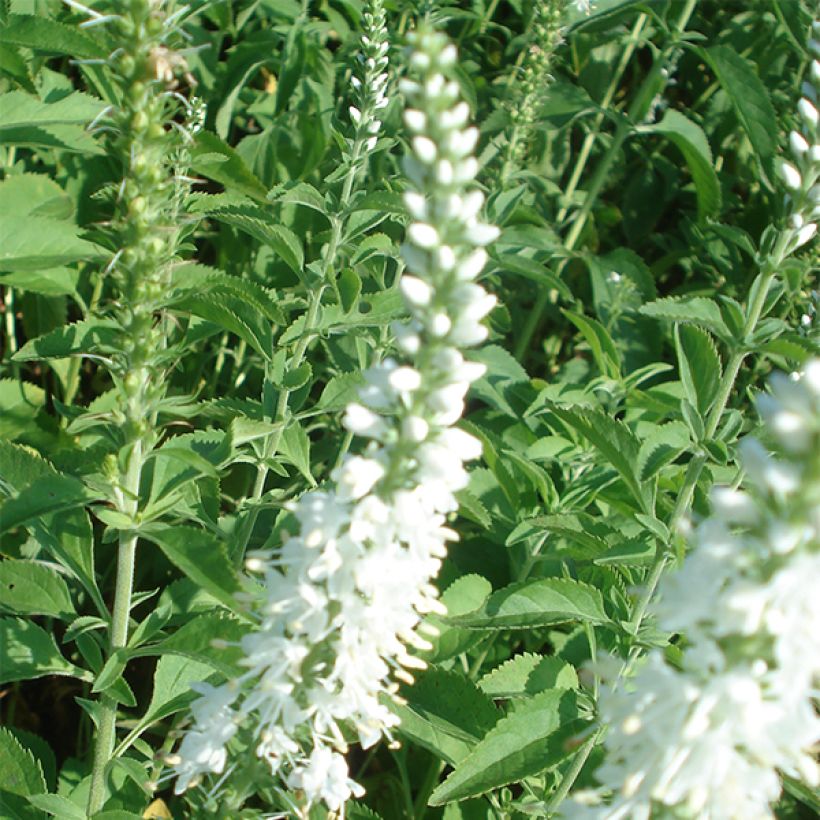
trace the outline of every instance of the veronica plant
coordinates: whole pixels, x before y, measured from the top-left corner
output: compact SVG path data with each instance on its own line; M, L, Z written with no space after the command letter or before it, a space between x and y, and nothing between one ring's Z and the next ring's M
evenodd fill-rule
M665 631L683 636L682 654L675 652L671 663L660 649L651 651L632 680L600 691L599 718L606 724L605 761L595 774L604 787L600 795L585 795L592 804L607 790L616 795L611 803L588 811L568 811L568 816L649 818L672 808L700 818L775 817L770 807L780 796L782 775L817 785L819 772L811 751L820 738L820 726L814 705L820 650L814 628L820 614L812 583L820 568L820 440L820 361L812 360L799 374L773 376L771 393L758 399L767 438L776 448L773 457L758 439L748 438L741 443L746 489L717 488L712 492L713 515L699 523L691 539L692 552L681 569L664 580L659 590L658 623Z
M334 488L304 494L292 508L300 529L272 555L261 553L249 558L248 568L263 575L262 583L247 586L257 627L241 640L243 675L218 687L201 684L202 698L192 706L196 723L185 736L175 761L180 792L207 773L225 771L228 742L244 726L252 733L256 754L291 788L302 813L319 800L336 812L362 788L351 780L343 755L347 749L346 728L351 726L365 749L399 723L380 697L396 695L394 679L413 680L405 669L425 666L404 647L430 648L418 631L422 615L441 610L433 580L454 534L444 518L458 507L453 493L467 485L463 462L481 454L478 440L452 426L462 414L466 390L485 368L465 361L458 349L483 341L488 331L479 323L496 302L474 281L487 259L482 247L497 237L497 230L477 219L484 195L469 188L478 168L472 155L478 132L466 126L470 110L458 97L458 85L446 76L455 65L455 49L442 34L423 30L411 36L410 66L418 78L401 82L410 106L405 113L413 151L404 164L411 186L404 199L413 218L403 251L410 273L401 278L401 290L412 319L393 328L405 363L389 358L367 370L359 403L348 405L344 426L371 441L363 455L347 456L333 475Z

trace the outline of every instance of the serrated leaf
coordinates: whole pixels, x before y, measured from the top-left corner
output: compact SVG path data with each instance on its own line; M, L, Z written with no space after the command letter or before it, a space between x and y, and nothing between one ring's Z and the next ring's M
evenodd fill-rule
M74 214L74 204L72 199L59 185L44 174L24 173L8 177L0 183L0 213L12 213L19 217L32 215L55 219L71 219Z
M278 204L285 205L301 205L307 207L320 213L326 216L326 209L323 197L315 187L305 182L298 182L292 186L288 188L283 192L277 194L273 200Z
M683 322L698 325L711 331L724 340L732 340L732 334L724 320L719 307L715 301L701 297L684 298L680 297L666 297L641 306L639 312L645 315L676 322Z
M565 539L574 545L575 549L569 551L569 556L583 560L597 557L608 548L607 541L600 535L592 531L594 525L599 523L592 520L590 516L579 514L555 514L527 519L516 526L506 540L506 545L510 546L532 537L540 535L546 532Z
M614 380L620 379L620 356L614 342L604 326L594 318L588 317L565 310L561 310L563 314L578 328L589 346L596 364L602 375Z
M194 315L207 320L236 335L266 359L270 357L273 345L270 322L257 311L252 303L243 301L240 297L222 293L190 293L175 300L174 308Z
M498 722L465 759L460 762L446 780L435 789L429 800L429 805L437 806L453 801L477 796L491 790L539 773L559 762L571 752L566 742L584 725L579 718L574 692L565 690L549 690L535 696L526 704Z
M500 715L490 699L485 695L463 674L434 667L423 673L406 693L407 704L390 703L390 709L402 719L399 729L401 733L453 765L464 758L475 744L494 726Z
M105 355L119 349L121 330L115 322L103 320L91 320L78 322L63 326L27 342L12 358L16 361L34 361L78 355Z
M343 409L348 403L358 400L359 389L364 383L363 375L359 372L340 374L332 377L325 386L316 404L316 409L326 411L332 411Z
M269 291L252 281L233 276L214 268L196 264L185 264L173 270L173 287L180 290L180 295L183 299L187 290L199 295L207 294L218 299L224 295L250 303L269 320L279 325L285 324L286 320L279 305Z
M595 559L593 563L598 566L618 565L629 566L643 566L651 563L656 555L656 548L650 539L632 539L617 544L609 549L606 553Z
M43 629L32 622L21 619L2 617L0 621L0 657L4 660L0 666L0 683L4 683L41 677L48 675L60 675L87 678L83 672L64 658L57 647L53 637Z
M640 444L636 436L625 424L598 410L552 406L550 411L588 440L604 457L607 463L616 469L623 479L638 504L644 507L648 502L648 494L638 479L635 469L640 448Z
M702 128L680 112L672 109L666 111L661 121L651 125L641 126L636 130L640 133L657 133L666 136L681 152L692 176L695 186L698 205L698 217L701 221L719 211L721 199L720 184L713 165L712 154L707 138Z
M774 158L778 145L778 120L767 90L751 62L725 44L697 50L713 70L723 90L729 98L765 173L771 178Z
M0 384L0 439L12 440L31 429L33 420L45 403L45 393L40 387L14 379L1 379Z
M52 102L44 102L34 96L21 91L10 91L0 95L0 143L6 141L7 132L21 127L30 128L36 126L66 125L70 124L85 125L93 120L106 105L101 101L81 92L74 92Z
M253 174L239 154L216 135L207 131L202 131L197 136L195 145L192 152L192 167L194 171L220 183L230 190L234 190L263 203L267 201L267 190L263 183Z
M74 26L64 24L40 15L11 14L6 25L0 27L0 43L30 48L37 52L67 55L74 58L89 59L108 57L108 50L83 31Z
M237 611L236 594L241 591L241 586L235 569L228 559L225 545L214 536L206 531L187 526L170 526L153 524L142 527L141 534L158 545L170 561L192 580L212 595L229 609Z
M576 621L598 624L608 623L609 619L605 612L600 591L591 586L572 579L558 578L547 578L516 583L495 592L476 610L466 615L446 618L451 625L483 630L524 629Z
M484 637L472 630L461 629L451 626L441 616L431 615L426 621L439 630L440 635L429 637L432 648L422 655L428 663L438 663L467 651ZM479 575L471 573L460 577L445 590L441 597L442 602L447 608L449 617L464 615L479 608L492 592L492 586L487 579Z
M0 504L0 533L16 527L27 524L33 519L74 508L96 498L78 479L68 476L55 474L41 477L13 497Z
M9 730L0 727L0 815L16 820L31 820L41 815L27 803L27 797L46 793L45 779L40 765L31 752L23 747Z
M578 687L577 673L573 667L561 659L529 653L525 653L512 658L482 677L478 684L481 690L492 698L506 698L530 696L549 689L573 689Z
M280 441L280 451L282 456L295 466L311 485L315 486L316 482L312 474L310 464L310 439L302 426L296 422L292 422L286 429Z
M156 721L161 720L187 707L198 695L191 687L192 683L202 682L216 674L212 664L176 654L161 657L156 666L151 700L138 726L145 727Z
M79 806L66 797L58 794L37 794L28 798L30 803L37 808L61 820L87 820L87 815L83 808Z
M673 461L689 447L691 441L689 431L686 425L680 422L670 422L654 429L643 439L638 459L638 473L642 481L650 479L663 467Z
M714 342L706 332L696 327L685 325L678 325L675 329L675 341L678 358L679 372L686 396L702 416L706 415L714 402L719 391L722 373L722 366Z
M0 271L18 271L39 270L82 260L97 259L104 257L104 252L95 245L79 237L77 227L66 221L36 216L20 216L0 213Z
M45 615L66 620L76 617L68 586L62 576L42 563L30 561L8 559L0 563L0 606L17 614L34 615Z

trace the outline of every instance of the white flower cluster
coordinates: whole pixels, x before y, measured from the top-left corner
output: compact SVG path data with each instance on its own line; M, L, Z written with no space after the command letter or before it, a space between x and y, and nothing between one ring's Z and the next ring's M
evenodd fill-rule
M802 88L803 96L797 106L798 116L803 128L790 132L790 146L793 161L780 160L778 171L789 193L791 240L786 250L787 254L792 252L810 240L817 231L816 221L820 213L820 185L817 180L820 175L820 114L818 110L818 95L817 88L820 84L820 40L812 38L809 42L809 48L813 58L810 68L811 81L804 81ZM814 21L813 35L820 38L820 22Z
M397 344L406 362L389 359L367 370L359 402L348 406L344 421L348 430L370 439L363 455L349 456L333 474L334 489L308 492L292 508L300 528L275 555L257 555L248 561L249 569L259 573L263 583L250 584L258 626L240 641L247 673L219 687L199 685L202 698L193 705L195 725L184 737L175 762L178 793L207 773L226 770L226 745L241 726L253 729L257 752L301 799L302 810L320 800L334 812L363 789L350 779L344 755L350 728L364 748L373 745L399 721L384 704L384 695L395 696L398 680L413 681L407 670L425 666L405 646L426 649L421 620L426 613L444 611L432 582L455 532L446 526L446 516L458 508L454 494L468 483L463 462L480 456L480 442L452 425L460 418L469 384L483 374L484 366L465 361L459 348L485 340L488 330L480 324L495 302L474 280L487 260L482 246L496 238L498 230L478 220L484 196L469 188L478 169L473 155L478 131L466 127L469 112L456 83L446 77L455 64L456 51L442 34L427 32L411 35L410 65L419 79L402 83L410 104L406 114L413 152L405 161L411 185L405 199L413 218L402 253L412 273L400 281L411 321L395 325Z
M685 638L681 669L670 667L661 651L652 652L633 679L619 687L604 687L599 700L600 719L608 729L605 761L595 775L614 798L610 805L577 806L576 816L637 820L667 815L670 809L699 820L745 820L774 817L770 807L782 791L778 772L817 785L820 771L811 751L820 740L820 722L814 706L820 672L820 596L816 587L820 574L820 358L807 364L801 376L774 376L771 393L758 402L766 428L782 457L772 457L758 440L746 439L741 447L747 490L719 489L713 495L713 513L694 532L694 548L680 571L665 581L657 611L660 628ZM581 794L588 804L600 797Z
M383 0L370 0L363 13L364 32L361 38L361 50L357 56L362 68L361 77L352 76L351 81L357 97L357 105L349 107L349 114L356 128L356 141L361 142L367 151L372 151L376 144L382 124L378 112L386 107L389 101L386 95L388 80L388 37ZM354 155L358 153L354 148Z

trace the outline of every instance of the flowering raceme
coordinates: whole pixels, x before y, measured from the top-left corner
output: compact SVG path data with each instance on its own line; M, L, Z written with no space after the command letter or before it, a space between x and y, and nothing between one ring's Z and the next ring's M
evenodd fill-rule
M817 87L820 83L820 39L809 39L809 48L813 57L810 67L811 81L804 81L802 88L803 98L798 102L797 111L801 129L790 132L790 146L793 162L782 160L778 167L780 175L789 192L789 203L790 209L789 226L793 234L786 253L790 253L810 240L817 231L817 219L820 214L820 185L817 180L820 175L820 115L818 111L818 96ZM814 38L820 37L820 21L813 24Z
M425 31L411 35L410 69L415 76L401 84L409 105L405 114L412 150L404 163L410 186L405 198L412 219L402 253L410 271L399 282L410 319L393 327L402 360L389 358L367 370L359 402L349 405L343 421L348 430L370 440L362 454L349 456L333 474L333 487L306 493L292 508L299 529L275 555L259 554L247 562L262 580L248 585L257 627L240 641L246 673L218 687L200 684L201 699L192 706L195 722L182 741L175 764L180 792L208 773L225 772L228 742L241 728L253 732L256 754L296 792L304 795L299 811L320 800L335 812L363 789L351 780L344 756L351 727L363 747L370 747L399 722L384 704L384 695L395 696L398 680L412 680L407 670L425 666L405 648L430 646L419 633L423 615L442 611L433 582L454 532L446 526L446 516L458 508L454 493L467 484L464 461L480 456L480 442L452 425L460 418L469 384L483 374L484 366L464 360L459 348L483 342L488 332L482 321L496 301L474 281L487 260L483 246L497 238L498 230L479 221L484 195L470 188L478 167L473 155L479 133L468 125L469 109L449 75L456 62L455 49L442 34Z
M718 489L712 494L713 514L695 529L693 550L681 569L662 585L657 613L660 628L685 639L681 669L670 666L659 649L651 653L634 678L625 685L604 688L599 699L600 718L607 728L605 761L595 776L615 796L610 806L577 806L577 815L611 819L655 817L673 808L683 817L722 820L774 817L770 807L781 792L779 773L817 785L820 773L811 751L820 739L820 721L813 706L820 669L820 601L815 584L820 574L820 360L813 360L795 377L773 376L771 393L757 403L778 457L770 455L759 440L748 438L740 445L747 489ZM599 797L578 795L586 803Z

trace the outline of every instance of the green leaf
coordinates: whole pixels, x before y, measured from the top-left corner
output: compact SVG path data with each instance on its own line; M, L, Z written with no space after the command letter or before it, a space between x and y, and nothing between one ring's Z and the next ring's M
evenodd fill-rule
M273 346L270 322L258 312L253 304L231 294L190 293L185 296L175 300L174 309L203 318L234 334L244 341L264 358L269 358Z
M29 802L38 809L62 820L87 820L87 815L84 809L64 796L56 794L39 794L29 797Z
M358 274L351 268L345 268L341 273L337 281L337 285L341 300L342 308L345 313L349 313L357 304L362 288L362 281Z
M0 384L0 439L12 440L31 430L34 418L45 405L45 393L41 388L23 381L12 379L1 379ZM0 284L4 281L0 278Z
M729 98L766 175L773 180L773 163L778 144L778 120L765 86L759 77L752 63L728 46L718 45L698 50L702 57L712 68L723 90Z
M449 763L454 764L466 757L474 745L494 726L500 715L490 699L485 695L464 674L435 667L425 672L405 694L406 704L390 702L390 709L401 718L399 731L414 742L426 748Z
M686 396L702 416L706 415L717 397L722 375L722 366L712 338L704 331L692 326L678 325L675 329L675 339L680 376Z
M141 731L152 723L165 718L185 708L199 696L191 687L192 683L201 682L215 675L214 667L208 663L177 655L168 655L160 658L155 670L151 700L137 727Z
M516 526L507 538L506 545L510 546L546 532L564 539L574 546L568 551L563 549L559 552L562 556L568 552L568 556L583 560L594 558L607 550L608 544L601 535L593 531L596 522L590 515L580 514L557 514L527 519ZM553 540L549 540L548 544L552 550L557 550Z
M34 361L78 355L105 355L119 349L122 331L114 321L99 320L82 321L63 326L27 342L12 358L16 361Z
M280 449L281 455L297 468L302 475L307 479L311 486L315 486L316 482L311 472L310 459L310 440L304 428L294 420L285 430L280 443Z
M98 259L104 256L102 249L78 236L78 228L70 223L42 217L0 214L0 271L18 271L39 270L81 260Z
M76 26L70 26L42 16L11 14L8 23L0 28L0 43L30 48L37 52L66 55L80 59L107 58L109 51Z
M52 636L34 623L21 619L2 617L0 621L0 657L4 660L0 666L0 683L4 683L41 677L48 675L59 675L77 677L88 679L86 673L66 660L59 651Z
M26 800L29 796L44 794L47 788L41 766L32 753L23 747L9 730L0 727L0 815L11 820L27 820L41 816L29 806Z
M512 658L481 678L478 685L483 692L493 698L508 698L530 696L549 689L574 689L578 687L577 673L573 667L559 658L527 653Z
M179 296L184 299L188 294L207 295L218 299L227 296L251 304L270 321L278 325L283 325L286 321L281 309L271 292L250 280L233 276L214 268L197 264L184 264L173 270L173 286L180 291Z
M17 614L36 615L45 615L69 621L76 616L68 587L62 576L42 563L30 561L8 559L0 563L0 606Z
M330 412L345 408L351 402L357 401L359 396L359 388L365 383L359 371L350 373L345 373L334 376L327 382L316 404L316 409Z
M4 532L15 527L27 524L33 519L53 513L74 508L96 498L78 479L68 476L55 474L43 476L21 491L16 496L5 501L0 507L0 532Z
M691 440L688 427L680 422L671 422L653 429L642 441L637 464L638 473L642 481L650 479L662 468L673 461L690 446Z
M639 505L645 507L648 503L648 492L638 479L636 471L637 458L640 450L640 444L636 436L625 424L598 410L552 406L550 411L583 436L603 455L607 463L619 473Z
M475 629L490 630L535 628L554 624L579 621L595 624L603 624L609 621L604 609L600 591L593 587L573 579L559 578L545 578L513 584L495 592L476 610L466 615L446 618L450 624Z
M429 800L429 805L438 806L449 802L477 796L491 790L539 773L559 762L571 752L567 742L585 724L579 719L574 692L565 690L548 690L535 696L524 705L498 722L465 759L459 763L446 780L435 789Z
M103 110L105 104L99 100L80 92L74 92L52 102L43 102L36 97L21 91L10 91L0 95L0 143L7 142L12 131L22 128L31 129L36 126L48 126L73 124L85 126Z
M578 328L589 346L596 364L602 375L614 380L619 380L621 376L620 370L621 366L620 357L616 346L605 327L595 319L565 310L560 311Z
M432 615L427 617L427 622L439 630L439 635L430 637L431 649L422 654L427 663L438 663L467 651L484 637L473 630L460 629L450 625L440 616ZM460 577L445 590L441 597L442 602L447 608L449 617L464 615L478 609L492 592L492 586L486 578L476 574L468 574Z
M235 569L228 559L225 545L214 536L206 531L186 526L171 526L152 524L141 528L141 534L158 545L172 563L176 566L187 576L231 610L238 610L236 594L241 591L241 586Z
M535 282L542 287L555 289L563 297L568 300L572 300L572 293L569 287L540 262L522 255L513 253L493 253L490 259L496 264L502 273L507 272L513 273Z
M71 219L74 214L74 204L72 198L55 182L46 175L27 173L8 177L0 183L0 213L13 214L19 217L32 215L55 219Z
M707 329L726 341L731 341L732 335L724 320L719 307L715 301L701 297L684 298L678 297L666 297L644 305L640 309L641 314L661 319L698 325Z
M720 184L713 165L712 153L706 136L701 127L678 111L671 110L666 111L661 121L653 125L641 126L636 129L639 133L656 133L664 135L680 150L689 169L695 184L698 206L698 217L700 221L717 213L720 209L721 197Z
M260 202L266 202L267 188L249 169L239 154L216 135L207 131L202 131L197 135L196 142L192 152L192 170L224 185L229 190L234 190Z

